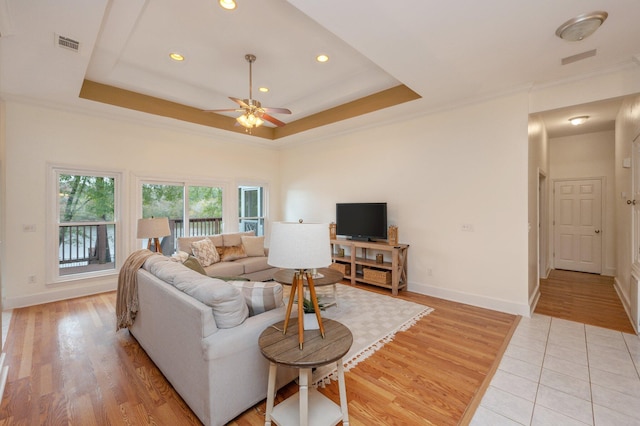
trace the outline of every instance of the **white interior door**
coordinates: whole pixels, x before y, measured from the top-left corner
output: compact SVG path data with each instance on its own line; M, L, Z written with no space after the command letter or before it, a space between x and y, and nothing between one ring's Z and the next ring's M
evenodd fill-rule
M602 267L602 230L601 226L602 204L601 181L597 179L589 179L585 180L555 181L554 187L554 268L593 273L601 273Z

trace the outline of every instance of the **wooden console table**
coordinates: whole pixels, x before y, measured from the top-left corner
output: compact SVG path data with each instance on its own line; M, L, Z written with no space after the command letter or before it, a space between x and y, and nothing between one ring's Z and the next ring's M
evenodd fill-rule
M390 245L385 242L373 242L342 239L332 239L331 242L333 263L340 265L349 265L350 273L344 273L345 279L349 279L353 285L359 282L391 289L393 295L397 295L399 290L407 287L407 264L408 244L402 244ZM339 248L348 248L350 253L342 257L338 255ZM382 254L386 259L381 263L376 263L376 254Z
M262 353L270 362L265 420L265 426L270 426L272 421L281 426L305 426L312 425L335 426L341 421L344 426L348 426L349 422L343 359L353 343L352 333L346 326L336 321L324 319L326 333L323 339L318 330L304 330L305 339L304 349L299 349L297 327L293 327L286 334L282 333L284 321L275 324L263 331L259 338L259 346ZM312 369L331 363L337 363L340 405L338 405L310 385ZM277 365L299 368L299 392L274 407Z

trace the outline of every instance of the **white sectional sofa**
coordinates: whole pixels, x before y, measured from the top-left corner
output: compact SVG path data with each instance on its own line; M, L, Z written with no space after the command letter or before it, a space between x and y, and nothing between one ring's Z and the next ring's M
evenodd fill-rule
M223 425L266 397L269 364L259 351L258 340L263 330L284 318L285 314L281 285L274 282L227 282L205 276L188 268L180 263L160 255L152 255L137 272L139 308L134 322L129 330L156 365L201 421L206 425ZM297 371L281 367L278 371L278 388L296 378Z
M253 231L231 233L192 237L178 237L177 242L177 251L192 255L193 251L192 244L208 238L214 244L221 259L209 265L203 265L206 275L213 277L239 277L246 278L252 281L268 281L273 279L273 275L278 269L267 264L268 250L264 246L264 237L256 237ZM225 252L230 254L225 256Z

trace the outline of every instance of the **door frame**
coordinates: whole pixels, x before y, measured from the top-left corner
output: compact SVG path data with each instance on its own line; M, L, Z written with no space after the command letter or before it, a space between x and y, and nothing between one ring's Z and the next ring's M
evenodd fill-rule
M546 173L538 168L538 198L537 202L538 206L538 263L539 267L538 276L538 280L547 278L551 268L549 260L549 254L550 250L549 239L550 234L549 229L549 213L548 180Z
M549 235L551 247L551 264L553 269L555 269L555 253L556 249L555 244L555 192L555 185L559 182L566 182L586 180L599 180L601 185L601 227L601 242L600 259L601 267L600 276L607 269L605 263L605 246L606 236L609 230L606 227L606 204L607 200L606 195L606 176L598 176L594 177L582 177L562 178L552 179L552 192L553 196L549 197L550 201L550 211L552 218L552 225L549 230Z

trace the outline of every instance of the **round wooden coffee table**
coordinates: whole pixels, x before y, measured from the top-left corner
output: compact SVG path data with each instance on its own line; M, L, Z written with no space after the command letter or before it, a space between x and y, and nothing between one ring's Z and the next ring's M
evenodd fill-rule
M352 332L341 323L325 318L325 335L323 339L318 330L306 330L304 338L305 343L303 349L299 348L297 327L291 327L286 335L282 332L284 321L275 324L263 331L259 338L259 346L262 353L270 362L265 426L270 426L272 420L280 426L293 425L306 426L310 424L327 425L334 425L341 421L345 426L349 425L343 358L351 347L353 340ZM312 368L337 362L340 402L339 406L309 385ZM274 407L276 376L278 365L299 368L299 392Z
M332 285L341 281L344 276L341 272L331 268L318 268L317 271L323 277L313 277L313 282L316 287ZM281 269L274 274L274 280L282 284L291 285L296 271L288 269ZM307 284L305 280L305 287Z
M323 277L314 277L313 280L315 287L319 287L331 285L333 286L333 298L328 301L322 303L323 307L327 307L337 305L337 301L336 284L343 280L344 276L341 272L331 268L318 268L317 271ZM281 269L274 274L274 280L285 285L292 285L294 275L296 271L287 269ZM303 285L308 288L308 283L304 279Z

